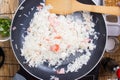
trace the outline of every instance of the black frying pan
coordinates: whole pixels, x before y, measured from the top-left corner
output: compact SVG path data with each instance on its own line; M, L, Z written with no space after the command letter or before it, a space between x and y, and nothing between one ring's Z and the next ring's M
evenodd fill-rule
M95 39L94 44L96 44L96 49L92 51L91 52L92 56L91 54L90 60L89 60L87 65L84 65L80 70L79 68L78 72L74 72L70 73L70 72L66 74L63 75L57 74L50 68L46 67L48 66L42 65L38 68L29 67L28 64L24 64L25 60L23 56L21 56L21 51L19 50L23 47L22 43L24 40L22 36L26 36L27 34L26 35L26 30L29 26L29 23L33 17L33 16L36 11L36 7L41 3L39 2L44 2L41 0L27 0L22 4L21 4L13 20L11 31L11 44L15 55L18 61L23 68L30 74L39 79L49 80L50 78L50 76L55 76L59 78L61 80L72 80L81 78L86 75L95 68L95 67L99 62L104 52L105 45L106 41L106 28L104 20L102 14L92 13L90 14L93 15L93 21L95 24L95 31L101 33L99 34L98 35L98 40L96 40ZM79 0L80 2L93 5L94 3L90 0ZM66 64L62 65L62 67L66 66L67 62ZM26 13L27 15L27 16L25 15ZM19 9L24 9L22 10Z

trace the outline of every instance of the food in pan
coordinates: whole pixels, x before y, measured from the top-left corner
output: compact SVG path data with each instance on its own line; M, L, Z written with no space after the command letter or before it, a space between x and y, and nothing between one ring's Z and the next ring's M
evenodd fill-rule
M49 12L49 9L52 7L50 6L40 6L36 9L39 11L35 12L33 19L31 20L29 28L27 30L27 34L24 38L23 47L21 50L22 54L21 55L25 57L26 61L30 67L38 67L43 64L47 62L48 63L48 67L53 67L54 65L54 70L56 70L60 65L65 64L67 63L67 67L66 69L62 68L58 71L57 72L61 74L69 72L77 72L78 70L78 69L82 68L83 65L86 65L90 58L91 54L90 50L91 51L93 50L97 47L96 46L93 42L93 39L97 39L98 38L94 29L94 24L92 20L92 16L87 12L79 13L78 12L79 16L75 16L74 14L66 15L68 16L58 15L54 14ZM71 56L76 58L73 60L69 61L69 59ZM91 38L89 37L92 36ZM68 60L68 64L67 62Z

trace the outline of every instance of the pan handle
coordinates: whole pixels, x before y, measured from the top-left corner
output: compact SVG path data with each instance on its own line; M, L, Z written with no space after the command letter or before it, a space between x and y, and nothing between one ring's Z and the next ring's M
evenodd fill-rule
M1 56L0 65L0 69L4 63L5 59L5 55L3 50L0 46L0 58Z

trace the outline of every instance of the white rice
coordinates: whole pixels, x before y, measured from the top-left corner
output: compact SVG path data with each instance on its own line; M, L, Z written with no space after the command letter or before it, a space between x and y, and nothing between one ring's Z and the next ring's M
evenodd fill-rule
M23 10L24 8L22 5L19 9L19 10Z
M50 7L48 6L44 6L43 9L39 9L39 11L35 13L33 18L30 23L30 27L28 29L27 33L28 35L24 38L25 40L23 44L23 48L21 50L22 54L21 55L25 57L26 61L30 67L37 67L47 61L49 62L49 66L57 66L61 65L64 60L71 55L75 55L75 51L80 52L86 51L86 54L81 54L81 56L78 56L75 60L68 64L66 72L75 72L79 69L82 68L83 65L86 65L89 60L91 55L90 50L93 50L97 47L93 44L93 40L89 38L90 35L95 36L95 39L97 39L96 33L94 29L94 24L92 21L92 16L88 13L86 12L82 13L83 19L73 19L75 18L71 15L63 16L62 15L58 16L55 14L49 13L49 11L48 11ZM59 49L55 51L53 50L51 50L51 46L55 45L56 43L59 47ZM55 39L56 36L61 36L61 38L59 39Z

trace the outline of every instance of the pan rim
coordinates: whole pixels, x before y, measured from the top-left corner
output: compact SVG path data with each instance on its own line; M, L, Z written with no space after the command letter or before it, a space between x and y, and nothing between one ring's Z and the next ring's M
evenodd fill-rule
M12 48L14 54L17 60L20 65L21 67L22 65L22 67L26 72L27 70L27 73L38 79L43 79L33 74L25 68L23 64L19 61L16 54L15 53L12 43L12 36L11 38L12 33L11 35L12 29L12 25L16 15L20 7L24 4L26 0L24 0L19 6L15 12L14 16L11 23L10 34L10 41ZM75 79L76 80L80 79L90 73L99 63L103 56L105 52L105 47L103 51L103 52L101 56L97 62L96 65L93 66L92 69L91 68L88 72L81 76ZM105 28L107 32L106 25L105 19L103 13L102 15L103 19L105 23ZM107 35L108 35L106 31L106 39L107 41ZM92 0L91 1L96 5ZM106 46L106 41L105 42L105 46Z

